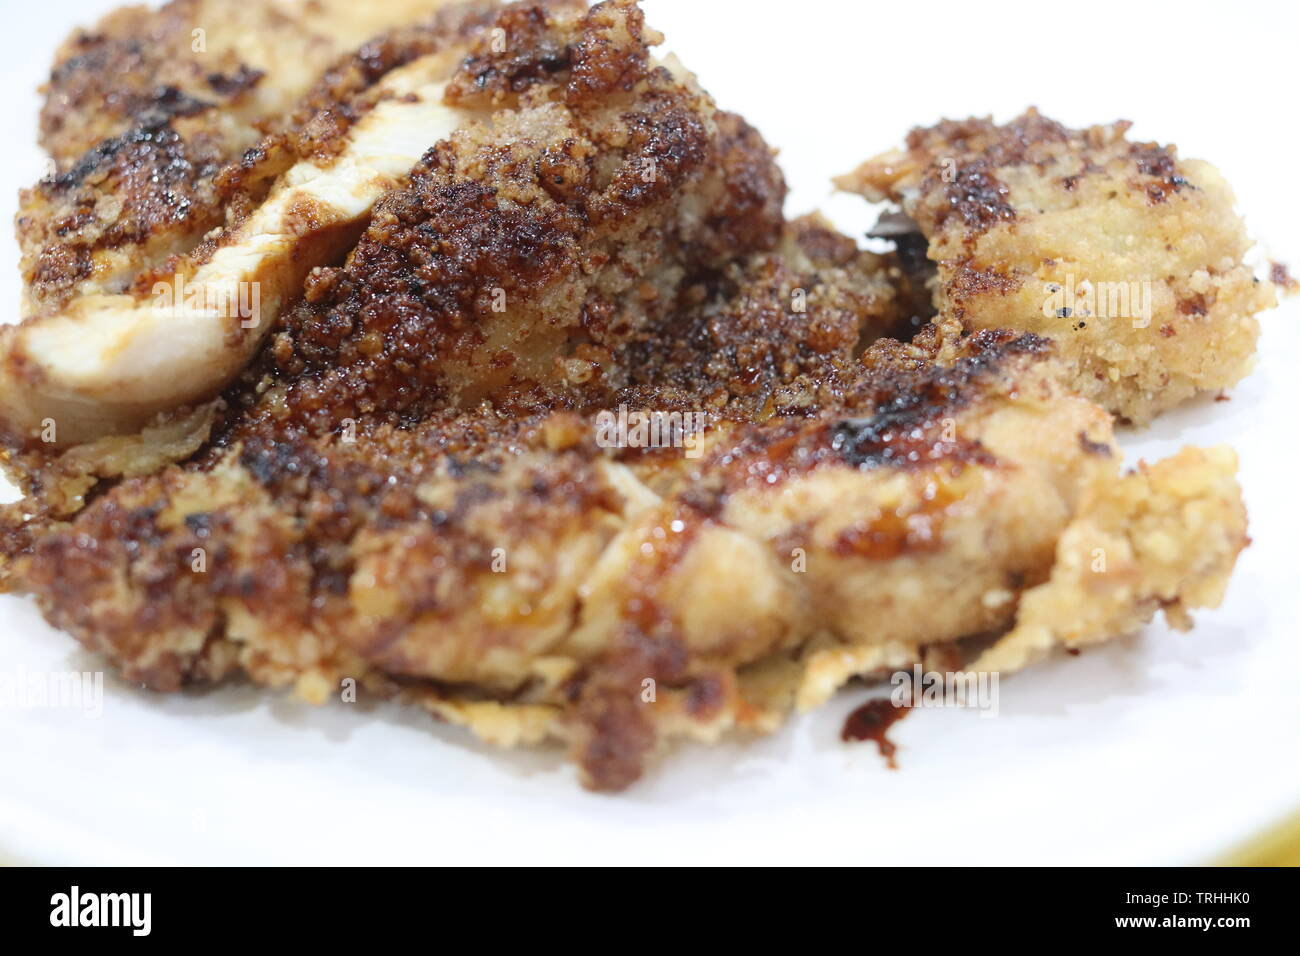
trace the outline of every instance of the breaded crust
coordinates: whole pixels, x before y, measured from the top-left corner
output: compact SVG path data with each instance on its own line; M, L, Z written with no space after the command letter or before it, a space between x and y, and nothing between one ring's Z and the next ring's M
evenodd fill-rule
M1227 183L1209 163L1180 159L1172 146L1127 140L1128 122L1073 131L1032 110L1003 126L986 119L948 121L910 133L904 148L874 158L838 181L840 187L898 204L928 242L928 255L935 265L934 303L941 316L959 319L969 328L1016 328L1053 338L1078 390L1121 417L1140 424L1202 391L1216 391L1237 383L1251 367L1259 329L1254 315L1276 301L1271 283L1256 278L1242 260L1250 244Z
M1053 644L1116 634L1165 609L1215 602L1244 537L1244 519L1228 455L1199 456L1160 467L1158 484L1143 475L1122 478L1106 414L1061 389L1047 343L1031 337L985 332L946 343L930 332L914 345L882 341L867 352L840 405L806 417L714 422L698 460L674 452L601 449L592 415L560 411L504 420L493 414L432 418L408 429L380 426L359 442L280 435L215 447L188 466L122 482L65 524L50 524L12 564L12 583L34 593L52 621L118 662L130 678L162 690L237 673L320 700L348 676L379 693L406 693L443 717L467 723L497 743L566 738L591 787L618 790L633 781L666 739L682 733L708 738L728 727L770 730L791 707L815 705L850 676L905 665L943 646L959 653L965 639L1011 631L1004 670ZM1078 580L1077 555L1092 556L1092 546L1115 549L1110 579ZM1044 604L1062 612L1045 632L1039 622ZM1133 546L1114 536L1141 527Z
M144 272L165 268L169 257L186 255L211 231L232 227L264 197L273 179L299 158L336 148L348 126L374 103L365 95L379 76L418 57L455 44L489 22L500 4L486 0L465 3L425 0L364 4L327 0L312 4L231 0L174 0L157 10L130 6L107 16L94 30L75 32L56 56L42 116L42 141L56 163L53 173L22 194L18 225L27 313L60 306L77 294L128 292Z
M313 0L309 4L288 0L172 0L154 9L141 5L126 6L107 15L92 28L75 30L56 52L41 117L41 144L65 170L93 147L156 121L203 115L211 128L243 140L242 148L255 144L267 124L273 125L290 116L328 68L359 50L367 58L377 51L361 45L383 34L432 19L445 7L460 5L446 0L386 0L382 3L356 3L351 0ZM501 6L479 2L480 8Z
M128 678L160 692L240 676L323 703L350 677L368 694L403 697L502 746L563 740L589 788L611 791L630 786L671 739L772 730L789 712L815 706L847 680L920 663L1017 669L1058 645L1075 646L1130 631L1162 609L1181 627L1190 608L1216 604L1247 537L1231 452L1194 450L1124 475L1107 412L1075 391L1074 355L1034 332L968 327L944 314L908 342L885 337L916 315L916 257L867 253L819 219L783 220L784 185L770 148L742 118L719 111L680 64L651 58L655 35L631 1L577 4L515 4L488 25L447 85L448 108L482 114L439 141L383 200L344 263L315 270L252 361L212 403L172 409L143 430L64 448L8 448L5 459L27 496L0 511L0 586L33 594L47 618L117 664ZM409 65L398 48L370 74L361 57L318 86L357 103ZM630 412L676 416L654 442L609 435L610 419ZM335 135L365 122L343 115L331 132L301 140L327 165Z

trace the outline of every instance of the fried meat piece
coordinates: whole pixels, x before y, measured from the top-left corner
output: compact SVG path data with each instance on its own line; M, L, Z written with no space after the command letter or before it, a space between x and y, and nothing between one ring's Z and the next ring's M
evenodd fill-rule
M126 6L107 15L91 29L76 29L56 53L41 116L41 142L64 172L97 145L160 121L202 117L206 131L236 153L257 143L262 134L291 115L329 67L383 33L432 18L450 0L386 0L382 3L357 3L352 0L256 0L173 0L160 7ZM363 51L373 59L378 48Z
M96 145L70 168L26 193L17 223L24 256L28 315L19 327L0 332L0 401L11 441L70 443L137 429L158 411L210 397L247 363L285 301L297 296L310 267L335 263L354 245L376 199L402 181L427 148L473 114L442 103L444 85L468 49L469 38L493 22L496 4L478 2L447 6L424 23L389 33L332 65L281 129L244 152L241 138L225 135L230 113L212 108L187 117L155 116L117 137Z
M348 676L377 693L399 693L499 744L566 739L589 787L618 790L635 780L663 742L682 733L709 740L728 728L769 730L792 708L813 706L850 677L961 649L967 639L1010 631L1017 643L1007 668L1051 647L1121 633L1164 608L1181 624L1186 606L1215 603L1245 534L1230 452L1190 452L1145 474L1122 476L1106 413L1062 389L1048 343L1032 336L985 332L944 341L932 329L910 345L882 340L844 378L840 402L811 414L744 421L711 417L699 452L603 448L591 410L504 417L493 412L434 415L406 430L384 424L356 440L286 429L211 448L191 464L119 483L66 523L50 523L12 561L10 585L33 592L50 620L116 661L129 678L163 691L236 673L322 701ZM1077 566L1098 547L1115 549L1112 563L1094 581ZM1042 608L1068 611L1043 630Z
M404 377L379 384L462 405L596 374L611 345L669 307L686 272L777 241L785 186L762 139L736 116L720 113L680 65L652 63L648 47L660 38L645 30L637 9L586 9L572 3L513 8L469 53L440 103L436 76L450 62L446 54L430 54L387 75L376 87L387 95L347 131L337 156L301 158L246 220L172 268L203 294L201 308L177 311L152 293L157 273L137 282L137 297L86 295L5 335L0 395L7 419L30 437L51 420L62 443L138 428L161 409L208 398L250 359L284 302L313 266L327 264L356 240L350 226L365 222L376 199L405 176L427 146L406 187L387 196L344 269L318 272L307 285L306 300L288 322L314 350L295 357L305 365L329 346L329 367L311 389L342 388L366 406L377 348ZM233 330L232 316L205 303L231 301L248 286L260 289L260 315ZM391 413L408 414L399 394L382 402ZM507 55L494 52L498 30L510 39ZM365 333L339 348L361 318Z
M94 32L80 32L70 39L56 61L43 114L44 141L55 159L54 173L23 193L18 223L27 312L59 306L78 294L126 292L137 275L191 250L210 231L230 226L265 195L271 181L297 158L311 155L321 142L335 142L369 105L364 92L386 73L425 54L454 45L490 21L498 4L408 0L394 4L235 2L228 0L176 0L156 11L134 6L110 15Z
M252 213L159 270L140 273L126 291L80 294L58 310L46 310L0 332L0 409L15 438L67 444L138 429L158 412L211 397L251 360L285 303L295 299L312 267L337 260L354 244L375 203L405 178L428 144L450 134L473 115L443 105L442 96L454 59L434 54L393 72L381 82L387 97L349 129L337 153L326 160L303 158L287 170Z
M467 124L435 148L412 174L410 186L387 197L343 268L318 271L275 345L279 367L300 380L281 397L290 408L327 407L331 423L378 414L416 420L433 407L471 408L486 399L501 407L556 400L594 384L617 387L629 373L614 356L623 343L669 314L688 274L721 267L747 251L771 248L781 235L784 184L768 146L740 117L721 112L676 61L655 64L647 48L660 38L644 28L639 11L597 7L589 14L535 22L529 46L496 55L482 42L451 83L447 101L461 109L493 108L491 122Z
M1123 475L1108 413L1076 392L1059 344L1023 330L968 329L944 316L907 342L881 337L913 316L915 272L906 254L869 254L816 218L783 222L784 185L763 139L739 117L720 112L679 64L650 60L651 32L632 2L511 6L475 46L446 85L444 107L472 115L432 146L406 180L377 203L371 222L341 266L316 269L250 362L212 403L174 408L139 433L8 457L28 496L0 512L0 586L33 594L47 619L115 662L129 679L160 691L240 676L323 703L350 677L368 694L402 697L499 745L564 741L589 788L615 791L632 784L671 739L773 729L792 711L817 705L846 680L920 662L982 660L1009 671L1049 651L1126 633L1162 610L1181 627L1190 608L1216 604L1246 534L1231 452L1187 450L1166 462ZM632 412L659 437L614 428Z
M1250 370L1259 332L1254 314L1275 304L1272 284L1256 279L1242 260L1250 245L1227 183L1209 163L1179 158L1173 147L1127 140L1128 122L1072 131L1032 110L1003 126L986 119L948 121L910 133L904 149L881 154L838 181L840 187L897 204L928 242L928 255L937 268L933 300L941 316L960 319L968 328L1014 328L1053 337L1079 391L1126 420L1141 424L1197 393L1231 387Z

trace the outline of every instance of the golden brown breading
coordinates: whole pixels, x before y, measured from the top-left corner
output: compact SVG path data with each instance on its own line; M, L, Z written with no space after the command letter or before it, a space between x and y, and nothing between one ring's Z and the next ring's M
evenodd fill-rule
M788 222L775 251L755 254L696 276L682 286L672 311L633 335L625 345L623 387L612 391L607 404L685 410L704 408L724 419L751 421L774 415L805 415L842 404L843 394L861 374L856 361L868 344L906 323L911 305L903 293L907 279L895 256L860 251L851 239L833 230L821 216L810 216ZM587 401L594 400L592 385L587 385Z
M375 203L405 180L430 143L443 139L473 115L445 106L442 96L457 59L453 49L421 58L386 75L374 89L379 96L372 109L348 128L335 155L302 157L279 177L261 203L246 217L200 243L186 255L171 257L165 269L144 268L123 295L111 290L81 294L60 308L43 311L0 331L0 414L15 441L71 443L138 430L158 413L214 396L250 361L284 306L297 298L312 267L340 260L365 228Z
M311 5L233 0L175 0L157 11L132 6L109 16L94 33L79 33L69 40L55 64L43 117L45 141L58 163L56 172L22 194L18 223L27 312L61 306L77 294L128 292L137 283L147 290L152 280L146 273L191 250L211 231L234 225L266 195L272 181L298 158L340 141L348 125L374 104L365 95L384 74L421 56L463 41L490 21L499 5L489 0L453 4L445 0L404 0L395 4L357 4L335 0ZM390 30L353 54L353 50L381 30ZM190 36L194 29L204 31L202 44Z
M1002 126L985 119L949 121L910 133L904 149L881 154L839 181L840 187L899 204L929 242L929 257L938 267L933 296L940 315L959 319L970 328L1015 328L1053 337L1079 391L1124 418L1140 424L1195 394L1232 386L1249 371L1259 333L1254 314L1274 304L1272 284L1256 279L1242 260L1250 245L1227 184L1209 163L1178 158L1174 148L1126 140L1127 122L1072 131L1032 111Z
M721 268L736 256L773 247L781 239L785 187L769 147L739 116L720 112L681 67L655 66L649 59L650 34L634 6L558 11L541 23L528 6L507 11L502 20L510 36L528 37L528 45L510 46L509 71L486 66L491 40L483 40L452 80L448 100L464 109L491 100L498 108L489 121L467 123L431 150L411 175L410 186L387 195L343 267L314 272L299 306L289 310L264 364L246 374L245 397L265 371L273 380L256 385L262 405L284 406L279 415L313 432L337 430L347 419L363 425L421 420L431 409L472 408L485 398L504 409L578 401L595 390L606 394L629 380L638 364L615 355L623 344L667 319L687 278ZM598 50L615 83L604 88L586 74L590 50ZM479 83L479 76L516 76L506 97ZM878 298L890 297L886 284L875 282Z
M435 82L446 55L426 56L385 76L376 86L388 99L331 141L343 143L340 156L301 156L247 220L159 272L149 270L132 282L133 297L81 296L56 315L43 315L0 336L0 407L31 444L41 422L54 420L62 443L137 428L160 410L209 398L248 360L308 271L351 246L372 209L359 186L376 199L398 170L367 171L369 156L430 145L423 161L401 166L399 182L411 181L384 199L345 268L318 271L288 325L305 351L283 359L307 367L324 349L328 366L312 389L346 390L354 406L413 416L409 403L503 401L604 376L615 386L620 375L609 350L670 308L686 273L719 266L742 253L773 246L780 234L784 186L769 148L741 118L720 112L675 61L656 66L648 51L658 37L644 29L639 10L556 4L506 9L451 78L442 107L430 121L419 101L443 96ZM181 322L145 295L172 272L198 289L261 288L261 315L250 330L227 316L196 315ZM507 55L494 52L498 35L508 36ZM488 80L508 76L508 96ZM390 366L401 375L375 376L376 365ZM417 70L424 85L403 96ZM176 367L163 371L154 364L165 354ZM370 395L396 386L403 394ZM309 204L293 197L310 189Z
M155 476L124 481L65 524L50 524L14 560L12 585L34 592L50 620L116 660L130 678L164 690L237 672L321 700L349 676L378 692L404 691L443 717L468 723L492 741L511 743L552 735L568 740L590 786L617 790L634 780L664 739L682 733L708 737L730 726L769 730L791 706L811 706L852 675L908 664L932 647L1009 629L1021 641L1017 607L1052 606L1054 631L1043 639L1037 615L1026 623L1036 646L1130 628L1162 608L1214 603L1245 535L1230 459L1212 456L1161 466L1159 488L1144 475L1121 478L1106 414L1062 390L1044 340L989 332L946 343L931 331L911 346L883 340L866 353L835 409L750 423L712 419L701 456L599 447L591 410L509 418L490 412L430 418L406 430L384 425L357 439L260 434ZM1113 579L1068 586L1108 597L1098 626L1089 602L1061 594L1076 551L1114 547ZM1114 535L1139 528L1132 548ZM642 700L645 686L658 687L654 704Z
M454 109L497 112L466 122L431 148L407 180L378 203L371 223L342 266L317 270L253 361L212 404L175 409L142 433L8 457L28 497L0 512L0 586L33 594L47 618L117 664L129 679L161 691L238 675L323 703L350 677L373 695L399 695L502 746L563 739L589 787L616 791L634 782L669 739L773 729L789 711L816 705L849 678L939 658L1013 669L1048 651L1130 631L1162 609L1181 627L1190 607L1216 604L1246 535L1231 453L1194 451L1123 476L1108 413L1068 388L1072 370L1043 336L937 321L907 343L880 337L913 316L914 273L907 255L867 254L816 218L783 222L784 183L762 138L738 117L720 112L681 67L649 59L656 36L630 1L584 9L570 3L510 6L497 21L512 43L478 42L446 88ZM608 432L611 416L629 411L677 416L651 445ZM356 95L353 68L342 68L320 88ZM328 163L337 130L303 139Z
M387 31L431 18L451 0L385 0L381 3L359 3L349 0L172 0L161 7L127 6L106 15L94 28L75 30L56 53L41 118L41 142L64 171L95 147L135 129L174 119L203 116L209 129L236 152L255 144L266 130L287 118L336 61ZM372 58L377 49L366 48L362 57Z

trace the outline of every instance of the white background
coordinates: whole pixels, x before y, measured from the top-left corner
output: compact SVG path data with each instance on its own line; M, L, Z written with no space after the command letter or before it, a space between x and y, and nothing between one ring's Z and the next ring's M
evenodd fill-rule
M0 858L40 862L547 862L1166 863L1207 861L1300 806L1300 725L1296 476L1300 375L1295 368L1300 308L1294 301L1265 316L1260 368L1226 403L1200 402L1125 440L1131 456L1159 457L1186 443L1231 442L1240 452L1253 536L1222 609L1201 613L1191 635L1172 635L1161 625L1078 658L1059 658L1003 682L997 720L957 711L916 712L894 729L901 770L887 771L871 745L844 746L836 735L844 714L866 695L858 689L758 744L679 750L629 794L601 798L578 790L571 769L552 753L505 754L470 743L462 733L390 706L309 708L243 686L160 698L109 681L102 720L86 720L74 712L0 710ZM1299 263L1295 4L1018 4L646 0L650 20L724 107L744 113L782 152L794 214L821 206L845 228L859 231L875 218L858 199L831 196L828 179L939 117L987 113L1006 120L1031 103L1071 126L1133 118L1135 137L1177 143L1183 155L1210 158L1232 183L1264 257ZM43 169L35 140L36 88L61 37L113 5L95 0L5 1L0 47L5 96L0 198L11 216L17 191ZM95 669L100 665L42 622L28 601L0 597L0 671ZM0 302L18 302L16 269L0 270ZM3 257L16 264L16 246L7 238Z

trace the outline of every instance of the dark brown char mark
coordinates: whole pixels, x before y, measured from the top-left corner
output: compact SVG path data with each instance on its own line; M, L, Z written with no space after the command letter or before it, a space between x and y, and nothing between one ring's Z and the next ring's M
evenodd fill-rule
M897 746L886 736L889 729L909 713L910 708L897 706L888 698L869 700L851 712L845 720L841 733L841 740L845 742L874 740L889 769L898 769L895 757Z

